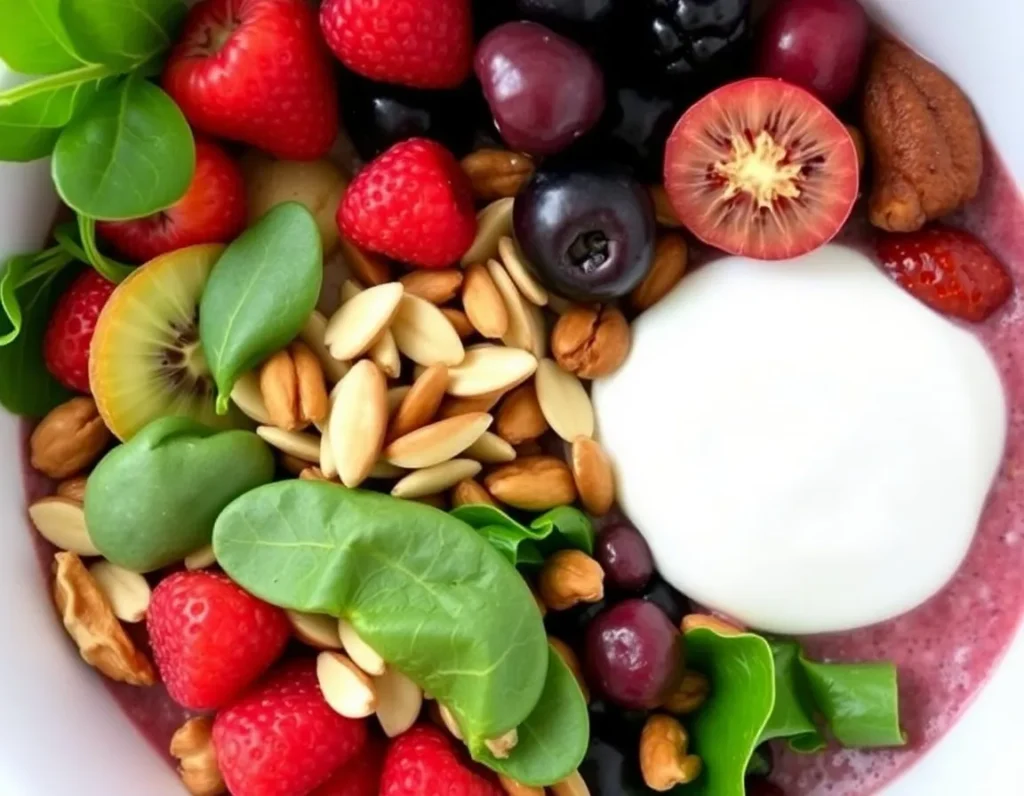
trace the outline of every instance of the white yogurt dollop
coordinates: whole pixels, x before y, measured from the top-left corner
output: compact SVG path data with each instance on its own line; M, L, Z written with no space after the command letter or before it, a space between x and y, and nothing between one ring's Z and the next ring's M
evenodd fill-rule
M834 244L789 262L759 262L736 257L720 260L686 277L678 289L635 322L632 354L614 377L595 383L594 396L601 438L617 466L622 507L647 537L662 575L691 598L755 628L782 633L813 633L846 630L890 619L921 604L946 584L965 557L1002 455L1007 423L1005 400L998 373L983 346L971 334L935 314L889 281L863 254Z

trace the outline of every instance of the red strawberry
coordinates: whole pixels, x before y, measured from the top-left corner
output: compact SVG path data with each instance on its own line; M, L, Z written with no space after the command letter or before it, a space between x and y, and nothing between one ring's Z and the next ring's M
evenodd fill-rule
M56 304L44 337L44 357L47 368L60 383L71 389L90 394L89 372L89 352L98 317L116 286L90 268L74 280Z
M429 725L418 725L394 740L386 755L379 796L435 796L442 793L451 796L503 796L504 792L491 774L462 761L450 737L441 730Z
M312 792L309 796L378 796L385 751L384 742L371 737L362 753L354 760L346 764L333 774L329 780Z
M455 88L467 78L471 69L473 50L472 15L469 0L425 0L381 2L377 0L324 0L320 13L320 22L324 37L335 54L349 69L375 80L428 89Z
M1004 303L1013 291L1012 280L1003 265L985 245L970 233L941 226L932 226L913 233L883 234L876 242L876 250L885 268L898 284L931 308L941 313L974 322L983 321Z
M196 137L196 170L186 194L175 204L163 211L142 218L125 221L97 222L97 230L124 256L137 262L145 262L167 252L197 244L229 242L241 232L246 222L246 201L245 184L240 167L221 147L204 138Z
M290 635L290 625L283 611L252 596L221 574L199 571L176 573L161 581L154 591L147 614L147 626L157 668L170 696L184 707L195 710L211 710L227 704L265 672L280 656Z
M338 133L338 113L336 91L330 59L319 33L314 8L305 0L204 0L190 10L181 38L172 52L163 75L163 84L193 126L209 134L252 144L283 159L315 159L327 154Z
M362 247L412 265L428 268L439 268L451 265L467 251L476 234L476 219L471 184L452 154L438 143L425 139L414 138L397 144L373 161L357 175L345 193L337 215L339 228L344 236Z
M308 793L329 779L333 773L360 755L367 741L367 723L343 717L330 708L321 694L313 660L304 659L287 664L237 701L219 712L214 721L213 740L219 767L230 792L235 796L294 796Z

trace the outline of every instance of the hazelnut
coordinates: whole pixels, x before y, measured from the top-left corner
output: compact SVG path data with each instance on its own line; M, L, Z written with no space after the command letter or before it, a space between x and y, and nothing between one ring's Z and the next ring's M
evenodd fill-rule
M674 718L663 715L653 715L647 721L641 734L640 747L640 765L645 784L653 790L660 792L667 791L678 785L692 782L701 774L702 762L699 757L687 754L688 742L688 734L682 725Z
M541 598L548 608L555 611L566 610L582 602L591 603L597 602L604 597L604 573L597 561L581 551L569 549L556 552L546 560L538 578L538 590Z
M260 371L260 387L263 400L274 426L289 431L298 431L314 423L321 423L328 417L329 403L324 372L319 360L309 347L303 342L295 341L286 349L278 352L265 362Z
M51 478L63 479L77 474L94 464L111 441L112 436L99 414L95 401L89 397L76 397L52 410L36 427L30 438L30 458L32 466Z
M618 369L625 360L630 348L630 330L628 322L618 309L611 307L596 308L577 306L562 314L552 331L551 350L561 368L584 379L592 379L609 375Z
M706 701L710 692L710 682L706 676L697 672L686 671L677 685L669 695L661 707L674 714L683 715L691 713L700 708Z
M226 792L226 786L218 767L215 748L212 739L212 719L208 717L197 717L190 719L175 732L170 743L170 754L179 760L178 772L188 792L194 796L215 796Z
M487 201L515 196L524 182L531 176L534 170L534 163L528 155L499 149L480 149L466 156L461 162L463 170L469 178L476 198L483 201Z

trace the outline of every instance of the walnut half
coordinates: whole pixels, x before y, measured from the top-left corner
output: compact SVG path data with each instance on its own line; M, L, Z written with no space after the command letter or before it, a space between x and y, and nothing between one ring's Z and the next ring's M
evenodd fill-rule
M979 189L983 163L982 139L979 124L969 101L956 84L936 67L895 41L883 40L876 44L870 56L863 108L863 124L870 148L875 174L869 205L870 222L877 227L894 232L916 231L929 221L950 213L974 197Z

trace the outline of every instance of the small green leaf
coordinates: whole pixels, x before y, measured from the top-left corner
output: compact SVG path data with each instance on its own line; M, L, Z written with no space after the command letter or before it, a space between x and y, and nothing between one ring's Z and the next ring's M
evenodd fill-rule
M274 458L266 444L254 434L246 431L216 431L185 417L166 417L151 422L135 436L106 455L90 475L85 500L86 517L91 539L107 560L132 571L147 572L179 562L190 553L210 543L216 517L233 499L273 479Z
M80 214L99 219L129 219L148 215L170 206L184 195L191 180L195 164L195 150L191 131L180 109L160 88L138 77L129 76L116 85L103 90L83 113L79 114L61 133L54 150L53 177L60 197Z
M552 539L556 536L565 541L560 547L569 546L583 551L592 556L595 536L592 523L584 513L571 506L562 506L554 508L532 521L530 527L536 532L542 534L542 538Z
M79 214L77 219L79 232L82 243L82 249L87 261L105 278L109 281L117 284L124 280L136 268L109 259L98 250L95 234L95 220Z
M496 758L483 743L470 751L476 760L522 784L542 787L565 779L577 769L587 750L590 732L588 708L575 677L559 655L551 648L545 685L536 706L524 723L517 728L518 742L506 759Z
M528 528L495 506L484 504L459 506L450 513L472 526L486 538L510 560L517 565L541 564L546 556L557 550L569 547L579 549L592 555L593 549L594 533L592 524L585 514L572 507L566 506L553 509L533 520Z
M51 74L74 69L87 62L75 49L60 13L61 0L18 0L4 5L3 12L3 23L0 27L0 58L13 70L26 74Z
M71 261L70 257L58 249L52 249L35 254L17 255L8 260L0 273L0 306L8 322L9 329L0 335L0 347L9 345L17 339L21 332L23 321L23 315L17 291L33 281L45 278L62 269Z
M226 412L231 391L238 378L292 340L304 326L319 297L323 273L321 240L316 221L306 208L294 201L275 206L229 246L215 265L201 300L199 313L200 337L207 360L218 388L218 412Z
M800 651L798 644L774 640L770 642L774 659L776 699L773 711L759 741L764 742L779 738L786 738L791 748L802 753L813 753L823 750L827 744L813 719L814 705L797 662Z
M491 525L476 529L481 535L511 563L517 566L524 565L543 565L544 559L533 540L505 526L495 525Z
M90 61L115 66L127 71L170 47L187 10L181 0L61 0L61 11L69 36L77 51Z

